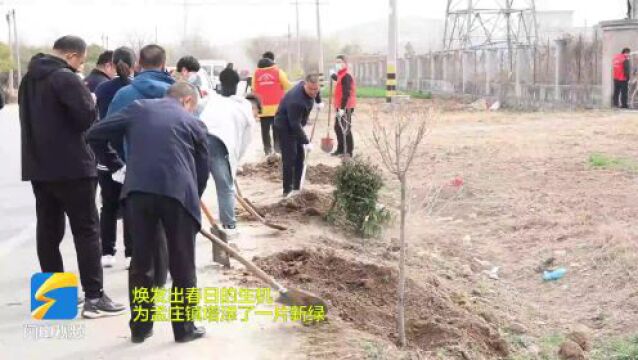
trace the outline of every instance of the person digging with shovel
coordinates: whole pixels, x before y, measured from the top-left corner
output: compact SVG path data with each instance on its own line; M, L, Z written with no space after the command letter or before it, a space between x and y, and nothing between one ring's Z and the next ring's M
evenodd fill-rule
M154 307L154 299L147 301L136 300L136 288L150 292L155 285L155 262L159 260L154 255L157 248L163 245L157 234L158 226L161 222L168 249L168 264L173 281L171 293L186 293L185 289L198 288L195 263L195 237L201 227L200 199L205 190L209 174L207 136L206 126L193 115L197 109L198 91L196 87L181 80L169 88L164 98L135 101L119 112L109 116L92 126L85 138L99 150L99 143L125 137L129 148L127 162L127 170L121 195L124 205L124 217L130 228L134 246L129 274L129 295L131 306L130 330L132 343L142 343L153 334L153 322L149 315ZM205 333L204 327L196 327L192 320L181 321L196 303L190 296L183 296L171 302L171 318L175 342L188 342L202 337Z
M237 236L235 210L235 194L234 181L238 165L245 154L251 141L252 128L258 119L258 114L256 119L254 109L261 106L255 96L251 96L248 100L243 97L229 94L228 96L211 95L210 99L200 116L201 120L208 126L208 146L210 157L210 169L215 183L219 210L219 218L223 228L222 231L229 237ZM235 86L233 80L224 78L221 84L223 88ZM256 102L253 106L252 102Z
M346 57L343 55L336 56L335 68L336 72L332 73L331 78L336 83L334 94L334 104L336 112L336 116L334 128L337 139L337 150L331 155L336 156L348 155L352 158L354 146L352 130L352 117L356 104L356 84L354 79L349 70Z
M275 117L274 126L279 135L280 145L282 153L283 191L283 197L293 196L300 188L306 152L312 151L312 145L303 128L307 124L309 115L313 108L315 102L321 103L319 79L319 74L309 74L284 96Z

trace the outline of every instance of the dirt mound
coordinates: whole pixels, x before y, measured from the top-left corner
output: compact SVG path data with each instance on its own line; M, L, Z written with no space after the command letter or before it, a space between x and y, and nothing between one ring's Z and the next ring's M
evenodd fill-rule
M336 167L333 167L322 164L318 164L313 166L309 166L307 170L307 177L308 181L314 184L330 185L333 184L336 174Z
M238 175L244 177L260 177L274 182L278 182L282 180L282 165L281 158L277 156L270 156L263 161L258 163L245 164L238 172ZM307 168L306 180L311 183L315 184L326 185L332 184L334 178L336 173L336 168L322 164L312 165Z
M242 166L241 170L237 174L243 177L261 177L268 180L273 181L280 181L282 178L282 167L281 158L277 156L268 156L264 161L257 163L246 164Z
M282 200L275 204L259 208L258 211L267 216L284 216L288 217L296 215L315 216L324 216L328 211L332 205L333 199L331 195L315 191L305 190L300 193L290 198Z
M270 274L292 285L298 286L303 283L302 287L319 295L330 302L330 314L353 324L355 328L397 341L395 311L397 299L396 288L399 273L391 268L352 261L338 256L332 251L322 249L312 250L298 250L283 252L264 258L255 259L258 265ZM507 343L500 335L495 326L489 323L482 317L454 302L452 291L444 288L436 278L432 278L422 287L408 279L406 286L406 331L409 345L429 351L445 348L471 358L497 358L506 357L509 353Z

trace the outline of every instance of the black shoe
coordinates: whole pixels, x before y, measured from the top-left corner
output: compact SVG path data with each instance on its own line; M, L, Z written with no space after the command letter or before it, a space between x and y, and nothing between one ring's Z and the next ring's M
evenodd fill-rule
M83 318L94 319L103 317L120 315L126 311L126 306L118 303L113 302L106 294L103 294L101 298L93 299L86 299L84 305L83 309L81 314Z
M343 154L343 152L334 152L329 155L334 156L336 157L337 156L342 156Z
M204 336L206 332L205 328L203 327L193 327L192 331L183 336L178 338L176 336L175 341L179 343L184 343L192 341L200 338Z
M153 335L153 331L152 329L147 332L143 334L132 334L131 339L132 342L135 343L143 343L145 340Z

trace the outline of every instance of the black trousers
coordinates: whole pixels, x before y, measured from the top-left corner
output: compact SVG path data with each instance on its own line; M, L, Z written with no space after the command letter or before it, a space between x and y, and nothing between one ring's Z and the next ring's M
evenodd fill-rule
M153 322L139 322L134 321L136 314L133 310L138 305L152 314L153 303L133 304L134 295L132 291L136 288L145 288L150 290L154 285L155 259L154 253L161 244L157 236L157 227L161 223L165 233L168 250L168 263L173 282L172 286L173 292L183 292L184 296L178 301L171 303L171 313L180 312L180 319L186 319L185 313L187 306L197 306L197 303L188 303L187 288L196 288L197 284L195 261L195 238L198 231L199 225L177 200L159 195L143 193L133 193L126 197L124 215L129 224L134 247L129 276L129 292L131 307L131 315L130 326L132 334L145 334L153 328ZM193 330L194 326L193 322L172 322L173 332L177 340Z
M281 148L283 181L283 193L286 194L293 190L299 190L305 157L305 153L301 141L296 137L291 135L285 130L275 129L275 131L279 133L280 144Z
M117 222L118 214L120 211L120 197L122 184L112 180L111 173L104 171L98 171L98 181L100 186L101 192L102 205L100 213L100 236L102 243L102 255L116 255L115 244L116 246ZM132 253L132 246L130 236L125 225L123 233L125 252L125 257L130 257Z
M612 103L614 107L628 108L628 81L614 80L614 92L613 99Z
M95 178L84 179L56 182L46 182L32 181L32 186L36 201L36 209L37 223L36 232L37 252L42 272L64 272L63 261L59 247L65 233L65 213L69 220L75 246L81 283L87 299L92 299L102 297L103 281L103 273L101 265L101 248L99 234L99 219L95 201L97 182Z
M337 146L336 153L341 154L348 153L352 158L354 146L352 128L352 115L355 109L346 109L346 112L343 118L338 118L340 117L336 115L334 128L337 139ZM345 138L345 152L344 149L344 134L343 129L347 130L346 131Z
M279 136L278 132L273 128L274 121L274 117L261 117L260 122L261 128L262 142L264 147L264 151L267 156L273 152L273 145L275 153L281 153L280 143ZM272 130L272 144L271 141L271 128Z

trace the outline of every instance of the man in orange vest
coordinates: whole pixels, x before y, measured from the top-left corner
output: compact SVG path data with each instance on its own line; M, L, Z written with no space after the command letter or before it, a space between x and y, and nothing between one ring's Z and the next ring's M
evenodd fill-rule
M630 76L630 66L629 53L631 52L629 48L624 48L620 54L616 54L613 59L614 93L612 103L614 107L628 108L628 84ZM620 102L618 101L620 96Z
M273 144L275 153L280 153L279 139L277 133L273 128L274 117L277 112L279 105L287 90L292 87L285 73L274 62L275 57L272 52L268 51L262 55L262 59L258 63L258 68L253 75L251 87L262 103L262 112L260 116L261 132L264 151L267 156L273 152ZM272 140L271 146L271 129L273 129Z
M332 78L336 83L333 102L337 113L334 127L338 144L336 151L331 155L338 156L346 154L352 157L354 148L352 130L351 132L352 120L352 116L356 103L356 83L349 71L347 61L345 55L338 55L336 58L335 68L336 72L332 74ZM344 141L344 131L345 133L345 144Z

